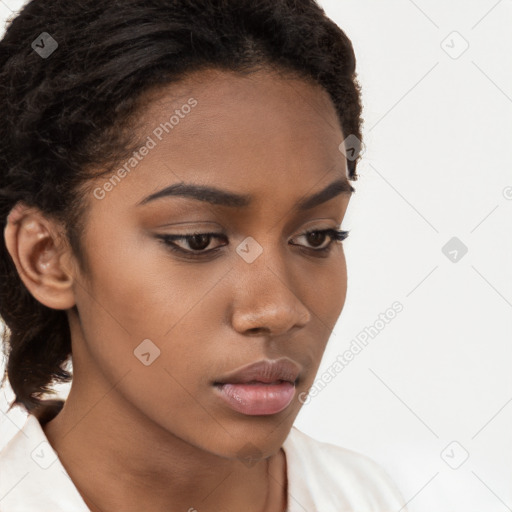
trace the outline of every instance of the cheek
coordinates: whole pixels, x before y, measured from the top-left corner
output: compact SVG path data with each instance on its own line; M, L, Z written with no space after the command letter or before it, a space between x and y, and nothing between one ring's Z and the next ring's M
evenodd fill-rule
M211 370L212 356L205 349L205 334L211 335L211 324L205 314L213 299L205 300L205 292L214 286L219 278L204 268L202 279L197 280L197 273L187 272L185 266L173 265L160 251L145 249L123 250L119 245L116 252L97 252L91 260L92 274L87 293L82 290L78 301L84 339L91 367L97 368L126 400L145 415L166 428L185 437L191 423L203 426L210 417L194 398L202 395ZM179 417L174 413L180 411Z
M142 237L132 228L125 227L115 231L97 234L94 245L96 249L90 255L92 298L97 300L96 306L103 306L133 338L162 337L200 300L205 288L212 287L217 279L210 265L193 265L174 260L161 242L148 236ZM124 236L118 235L124 228Z
M312 314L310 332L315 333L313 337L314 341L308 345L309 354L312 365L309 377L311 383L319 366L326 347L331 337L336 324L344 307L347 291L347 272L345 256L342 252L334 257L331 264L317 273L314 279L303 283L307 292L305 302Z
M345 255L341 246L339 252L332 257L330 263L316 273L314 280L308 280L303 284L307 287L309 300L308 305L312 311L330 332L334 327L336 322L344 306L347 292L347 271Z
M194 385L194 373L189 370L196 367L195 374L202 371L202 361L208 360L205 351L205 335L209 333L211 338L212 314L219 315L219 302L215 287L225 271L214 265L192 265L177 261L168 254L160 242L147 239L143 244L138 240L123 240L113 232L102 235L98 229L94 245L97 249L89 253L91 273L86 290L77 286L77 302L83 333L90 353L104 372L114 380L130 370L151 372L151 379L145 381L143 386L152 386L158 389L163 379L167 387L176 385L164 370L168 370L178 381ZM138 352L151 354L145 358L154 361L147 368L137 357Z

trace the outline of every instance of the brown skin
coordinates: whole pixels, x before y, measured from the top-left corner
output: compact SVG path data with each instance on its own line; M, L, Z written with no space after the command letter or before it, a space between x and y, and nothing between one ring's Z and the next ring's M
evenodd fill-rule
M295 213L292 206L298 200L320 190L336 179L347 177L346 162L338 147L344 138L331 100L322 88L294 78L283 79L263 70L246 77L212 70L199 72L178 85L156 92L140 120L144 139L192 96L199 102L102 201L88 195L89 213L83 238L89 265L86 275L80 269L57 224L33 208L16 207L4 232L8 248L27 288L42 303L51 308L67 310L72 334L74 379L63 411L43 429L91 511L189 511L283 511L286 505L286 461L281 448L302 405L296 397L312 385L330 335L345 303L347 282L346 263L342 245L334 242L328 256L316 256L315 248L329 243L301 236L308 229L340 228L351 195L342 194L307 212ZM289 357L301 367L295 398L285 410L273 415L248 416L231 410L213 393L212 382L235 369L257 360ZM249 209L216 206L188 198L165 197L141 206L136 204L150 194L179 181L205 184L255 197ZM195 230L225 232L228 240L212 238L206 250L223 245L218 254L191 261L170 251L155 234L190 234ZM263 253L250 265L236 253L235 248L249 235L263 247ZM150 339L162 352L150 366L144 366L133 354L143 339ZM241 459L249 444L261 454L257 463L247 466ZM183 249L195 248L184 240L176 243ZM107 178L99 178L93 186L102 186ZM70 309L76 304L79 317Z

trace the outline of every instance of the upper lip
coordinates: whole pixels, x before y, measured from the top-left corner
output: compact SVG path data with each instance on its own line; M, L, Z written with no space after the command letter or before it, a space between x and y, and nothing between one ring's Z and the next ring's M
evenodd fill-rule
M288 381L294 383L297 379L300 372L298 365L288 358L283 358L276 360L263 360L243 366L226 375L220 379L215 381L215 384L220 384L231 383L235 384L256 381L264 383L270 383L278 381Z

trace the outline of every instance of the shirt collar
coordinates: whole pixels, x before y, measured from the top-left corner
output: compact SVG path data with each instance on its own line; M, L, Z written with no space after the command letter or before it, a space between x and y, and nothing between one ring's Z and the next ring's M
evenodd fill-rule
M36 416L29 414L23 427L9 442L1 452L0 457L0 510L7 512L25 512L29 510L65 510L69 512L90 512L83 499L67 473L56 453L50 445L41 425Z

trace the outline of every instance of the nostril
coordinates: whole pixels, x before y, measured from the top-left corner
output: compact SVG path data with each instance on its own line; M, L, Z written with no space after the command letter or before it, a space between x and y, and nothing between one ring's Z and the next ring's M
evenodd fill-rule
M255 333L255 334L259 332L260 330L260 328L252 328L247 330L249 331L247 332L251 333Z

